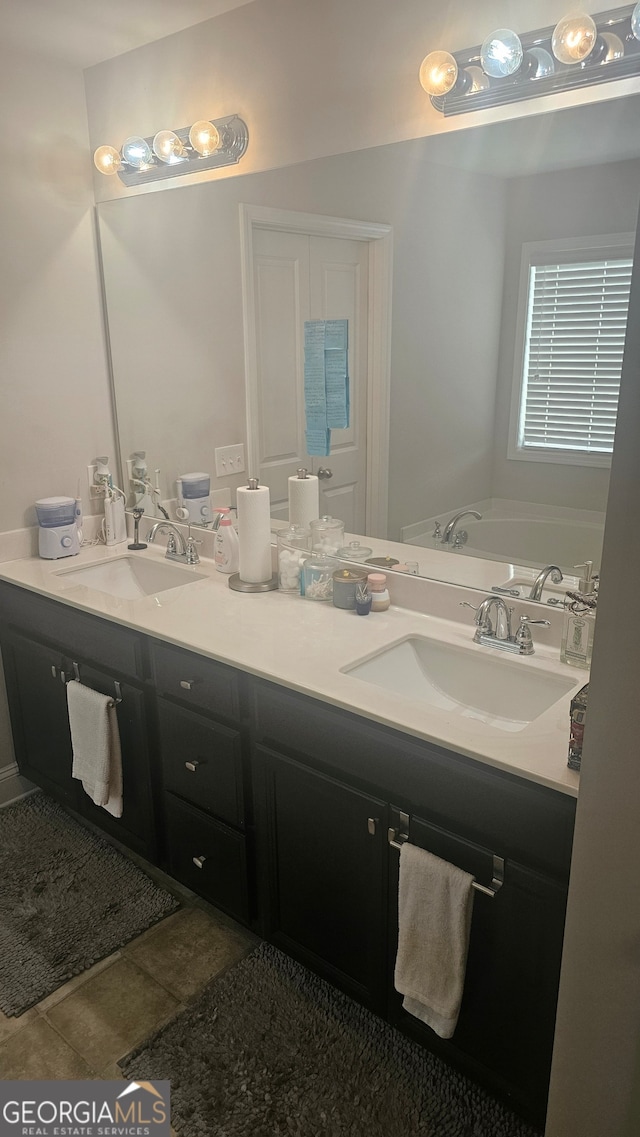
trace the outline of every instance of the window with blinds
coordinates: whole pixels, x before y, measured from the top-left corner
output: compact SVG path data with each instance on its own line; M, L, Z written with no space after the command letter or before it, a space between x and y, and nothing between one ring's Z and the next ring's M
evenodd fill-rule
M556 256L553 263L530 263L517 439L518 456L553 460L561 451L564 461L582 461L612 454L627 320L632 264L631 250L614 251L614 255L604 257L592 249L590 260Z

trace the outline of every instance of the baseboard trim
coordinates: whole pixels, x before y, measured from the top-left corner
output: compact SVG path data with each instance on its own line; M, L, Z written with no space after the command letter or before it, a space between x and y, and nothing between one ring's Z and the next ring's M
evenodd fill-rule
M33 784L19 774L17 765L14 763L0 770L0 807L11 804L37 791Z

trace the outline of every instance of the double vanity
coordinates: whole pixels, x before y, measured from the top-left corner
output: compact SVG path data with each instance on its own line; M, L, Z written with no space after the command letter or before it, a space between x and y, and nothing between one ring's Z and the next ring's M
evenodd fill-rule
M551 613L551 628L534 628L535 655L518 658L473 642L473 615L459 606L479 596L465 588L392 574L392 608L367 617L279 592L248 596L231 590L209 560L192 567L167 561L156 546L130 554L123 547L85 549L71 563L27 559L0 564L0 636L17 761L23 774L87 820L145 857L508 1100L533 1121L544 1117L551 1053L578 776L566 766L570 699L587 677L559 663L559 613ZM477 881L464 999L454 1039L443 1041L404 1011L392 983L397 937L398 844L405 838L474 874ZM93 805L72 775L65 683L77 678L105 694L115 692L123 756L124 810L119 820ZM538 614L516 600L517 614Z

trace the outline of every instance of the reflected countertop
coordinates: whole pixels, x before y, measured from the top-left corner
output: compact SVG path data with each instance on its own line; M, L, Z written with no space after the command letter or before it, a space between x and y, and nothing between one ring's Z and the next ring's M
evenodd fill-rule
M577 796L579 775L567 768L570 698L588 679L588 673L560 664L557 619L548 643L538 642L532 658L506 657L512 666L567 679L572 683L569 693L516 733L414 700L343 673L341 669L405 637L421 635L476 652L480 660L489 649L472 643L473 627L470 613L459 608L461 599L478 599L463 586L389 574L392 607L366 617L283 592L248 595L228 589L228 578L215 570L213 562L203 558L195 571L200 577L185 585L133 600L119 599L77 583L64 570L128 555L125 544L111 548L100 546L83 549L77 557L54 562L32 557L0 563L0 579L151 636L209 657L268 680L569 795ZM163 549L149 548L131 555L162 561Z

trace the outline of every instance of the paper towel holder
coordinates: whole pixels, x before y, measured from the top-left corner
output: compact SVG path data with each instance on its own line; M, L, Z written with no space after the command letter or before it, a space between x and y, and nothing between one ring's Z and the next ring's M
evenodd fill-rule
M243 593L263 593L279 589L279 585L277 572L270 579L262 582L246 582L242 580L239 573L234 573L228 579L228 584L230 589ZM259 480L255 478L248 478L248 488L252 490L256 490L259 484Z
M242 581L238 572L230 576L228 581L229 587L233 590L244 593L262 593L278 589L278 578L277 573L273 575L270 580L254 583Z

